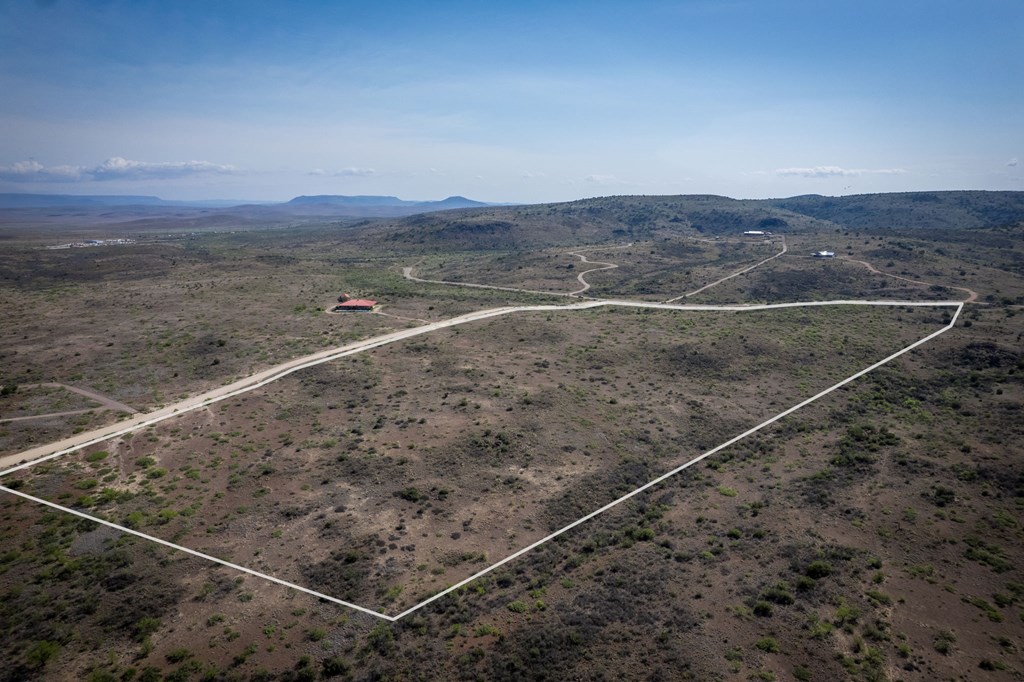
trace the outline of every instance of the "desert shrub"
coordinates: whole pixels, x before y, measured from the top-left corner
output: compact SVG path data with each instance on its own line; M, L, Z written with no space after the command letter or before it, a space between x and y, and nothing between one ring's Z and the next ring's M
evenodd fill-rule
M415 503L427 498L426 496L414 487L410 487L394 493L396 496L402 499Z
M812 562L806 567L804 572L806 576L815 579L823 578L831 575L833 568L829 563L821 560L817 560Z
M951 631L940 631L934 636L933 645L936 651L944 655L948 655L952 650L952 645L956 642L956 637Z
M348 674L350 666L344 659L335 656L333 657L325 658L322 662L323 677L328 678Z
M159 619L151 617L143 617L136 622L134 626L133 631L137 641L141 641L158 630L161 624Z
M56 642L47 640L43 640L36 643L30 648L26 654L26 658L30 666L38 668L42 667L56 656L61 646Z
M762 598L773 603L781 605L791 605L796 601L790 591L789 585L784 581L778 583L774 586L764 591Z
M865 593L870 599L881 605L891 605L893 601L889 595L876 590L870 590Z
M368 642L372 648L382 654L387 653L393 646L395 637L392 628L385 623L381 623L376 626L368 633L367 638Z
M860 616L860 610L845 603L841 603L836 610L834 617L834 623L839 626L851 626L857 622Z
M991 545L976 537L967 537L964 540L968 547L964 554L965 557L974 561L987 565L999 574L1013 569L1013 563L1005 558L1005 552L999 547L995 545Z

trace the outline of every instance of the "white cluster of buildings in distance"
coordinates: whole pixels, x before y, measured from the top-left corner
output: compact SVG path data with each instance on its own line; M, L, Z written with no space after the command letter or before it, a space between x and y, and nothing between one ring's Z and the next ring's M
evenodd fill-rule
M49 246L45 248L52 249L84 248L89 247L134 244L136 240L124 238L115 238L117 239L90 240L65 244Z

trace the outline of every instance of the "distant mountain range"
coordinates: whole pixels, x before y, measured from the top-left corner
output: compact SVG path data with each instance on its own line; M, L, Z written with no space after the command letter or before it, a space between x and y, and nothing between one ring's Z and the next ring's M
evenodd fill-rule
M255 202L240 200L202 200L190 201L166 200L155 196L137 195L77 195L55 194L5 193L0 193L0 208L27 208L127 206L148 206L220 208L251 204L269 204L278 202Z
M322 205L356 207L420 207L432 210L440 210L460 208L474 208L492 205L458 196L451 196L441 201L415 201L403 200L393 196L358 195L354 196L336 195L314 195L312 196L298 196L287 202L288 205Z
M415 201L403 200L393 196L381 196L363 195L358 196L330 195L298 196L287 202L263 202L239 200L207 200L189 201L167 200L155 196L135 195L89 195L0 193L0 208L45 208L151 206L206 208L228 208L240 206L324 206L360 209L412 208L432 211L437 210L484 207L491 204L472 200L459 196L452 196L440 201ZM411 211L400 211L405 215Z
M391 196L302 195L287 202L261 204L224 201L189 202L167 201L153 196L0 194L0 228L39 231L74 224L78 230L117 229L109 234L171 230L180 231L264 229L310 225L364 226L373 230L384 246L428 249L440 242L463 249L526 248L593 243L615 239L634 241L685 230L712 235L739 233L750 229L794 232L848 230L964 230L980 228L1024 229L1024 191L941 191L839 196L808 195L778 199L742 200L710 195L642 196L613 196L542 205L507 205L487 204L456 195L440 201L410 201Z

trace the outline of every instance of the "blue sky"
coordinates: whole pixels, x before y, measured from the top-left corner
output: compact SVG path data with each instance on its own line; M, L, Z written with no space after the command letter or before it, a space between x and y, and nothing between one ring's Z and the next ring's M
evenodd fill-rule
M612 194L709 193L753 197L938 189L1024 189L1024 1L864 0L679 0L675 2L253 2L0 0L0 191L155 194L167 198L286 199L298 194L389 194L418 200L460 194L487 201L539 202Z

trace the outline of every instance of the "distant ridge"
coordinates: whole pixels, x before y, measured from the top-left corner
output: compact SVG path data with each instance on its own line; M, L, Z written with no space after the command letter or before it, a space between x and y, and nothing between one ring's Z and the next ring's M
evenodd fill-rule
M155 196L113 195L71 195L49 194L7 193L0 195L0 207L11 208L57 207L74 206L114 206L137 205L161 205L164 201Z
M136 206L145 207L202 208L229 208L243 206L255 206L332 207L336 209L352 209L372 215L377 211L388 209L400 209L400 215L437 210L464 208L478 208L493 205L459 196L452 196L439 201L420 201L404 200L394 196L358 195L353 196L337 195L322 195L298 196L286 202L276 202L241 200L166 200L156 196L140 195L87 195L20 193L0 193L0 208L11 209L22 208L119 207Z
M350 196L340 195L300 195L284 203L288 205L325 205L358 207L377 206L410 206L415 205L419 202L405 201L393 196L359 195Z
M162 230L251 229L332 223L367 227L387 247L429 248L441 242L465 249L528 248L649 239L681 230L710 235L738 234L748 230L801 231L867 230L871 231L1001 229L1024 231L1024 191L938 191L836 196L805 195L787 198L748 200L709 195L595 197L568 202L531 205L487 204L456 195L439 201L410 201L391 196L302 195L287 202L268 203L219 201L183 202L138 195L0 194L0 227L24 230L58 225L72 215L77 226L116 225L118 230Z
M452 196L443 200L435 202L427 202L425 203L440 208L464 208L481 207L491 205L486 203L473 200L460 196Z
M865 194L837 196L805 195L782 199L763 200L762 203L854 229L956 229L1014 225L1024 222L1024 191L953 190Z
M453 208L471 208L489 206L487 203L471 200L461 196L452 196L440 201L419 201L403 200L393 196L359 195L348 196L344 195L302 195L285 202L289 205L323 205L353 207L417 207L438 209Z
M0 208L45 208L66 207L143 206L217 208L259 204L278 203L276 202L258 202L242 200L197 200L193 201L167 200L155 196L141 195L80 195L58 194L6 193L0 193Z

